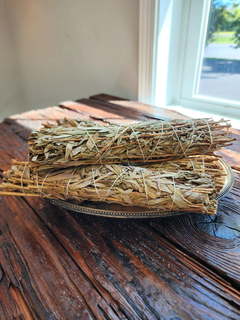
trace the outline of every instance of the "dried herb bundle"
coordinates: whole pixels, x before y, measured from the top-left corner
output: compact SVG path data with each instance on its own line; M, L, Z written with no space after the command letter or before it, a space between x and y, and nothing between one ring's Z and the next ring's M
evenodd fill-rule
M223 172L223 168L221 163L219 162L219 158L216 156L190 156L192 157L179 159L174 161L170 161L158 163L147 164L143 164L142 167L151 170L162 172L171 172L175 173L181 171L193 171L201 173L205 173L209 175L214 181L217 194L222 190L225 182L225 178L227 174Z
M177 172L168 172L160 168L158 171L145 168L130 166L126 166L111 164L80 167L73 167L61 170L33 172L30 168L27 163L16 164L10 170L4 173L4 182L0 187L5 189L0 194L5 195L40 196L58 199L74 199L80 202L84 200L97 201L105 201L111 203L118 203L122 205L133 206L139 206L158 210L160 212L172 211L181 212L193 212L211 214L215 214L217 209L217 203L214 197L216 192L214 179L209 174L190 170L180 170Z
M29 160L32 171L91 164L145 162L156 162L170 160L192 155L203 154L212 154L214 151L231 144L230 132L228 130L231 126L226 121L222 120L215 122L210 119L196 119L194 120L175 120L170 122L162 121L150 121L134 124L129 126L125 125L100 126L86 121L66 120L61 126L46 126L39 131L31 133L29 140ZM227 131L220 131L226 127Z

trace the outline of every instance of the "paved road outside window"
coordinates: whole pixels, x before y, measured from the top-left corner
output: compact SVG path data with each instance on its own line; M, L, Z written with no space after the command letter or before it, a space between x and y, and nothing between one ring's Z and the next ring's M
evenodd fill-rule
M204 51L204 55L198 93L207 96L222 98L233 100L240 100L240 48L235 49L233 45L225 44L218 44L214 43L207 46Z

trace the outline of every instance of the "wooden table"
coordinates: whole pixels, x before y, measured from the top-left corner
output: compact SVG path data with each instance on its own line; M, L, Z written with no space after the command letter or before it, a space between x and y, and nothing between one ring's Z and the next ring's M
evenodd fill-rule
M230 194L220 202L217 216L189 214L174 217L140 220L104 218L79 214L62 209L51 204L46 200L36 198L0 197L0 319L158 319L169 319L173 320L188 319L240 319L240 172L240 147L239 131L233 130L238 140L235 144L222 152L235 171L235 184ZM10 117L0 124L0 175L10 167L13 158L27 160L27 141L30 131L40 127L42 123L49 121L53 122L64 117L90 119L100 123L131 123L137 120L186 118L181 114L106 95L99 95L86 99L63 102L59 106L28 112Z

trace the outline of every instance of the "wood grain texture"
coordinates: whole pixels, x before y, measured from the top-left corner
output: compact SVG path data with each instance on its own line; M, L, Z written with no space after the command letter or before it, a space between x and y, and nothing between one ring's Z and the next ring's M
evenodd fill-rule
M104 103L106 103L114 108L116 108L116 106L124 108L128 108L133 110L136 112L140 112L144 115L150 118L163 120L182 119L189 119L191 118L180 113L175 111L149 105L135 101L131 101L126 99L121 99L117 97L109 95L103 94L98 94L100 95L95 95L90 97L90 99L100 101Z
M4 120L8 123L13 131L25 140L28 140L29 134L33 131L41 127L43 123L47 122L57 124L56 120L61 120L65 118L64 117L78 119L76 118L89 119L89 116L84 114L80 114L72 110L63 109L59 107L50 107L48 108L29 111L21 114L14 115Z
M150 226L159 232L163 233L166 238L170 240L185 252L187 252L193 257L222 276L225 279L232 283L235 288L240 288L240 240L239 195L235 195L237 182L233 190L226 198L219 202L219 207L217 216L214 217L188 214L188 215L177 216L170 219L164 219L162 224L159 224L155 221L149 222ZM238 172L235 177L238 182L240 177Z
M130 119L125 117L121 115L121 113L116 114L112 112L112 110L108 108L100 109L98 104L93 104L89 105L85 102L83 103L71 101L65 101L60 103L60 107L63 109L73 110L78 113L80 118L82 114L83 114L88 116L91 120L99 123L103 125L112 124L129 124L137 122L139 120L134 119ZM86 98L85 101L89 101Z
M68 251L75 262L96 286L103 297L111 304L111 299L119 303L118 308L123 309L126 316L131 319L158 319L159 314L166 320L169 316L185 319L190 313L192 318L201 319L208 317L216 319L226 317L231 314L236 318L240 317L238 309L240 303L238 293L229 283L187 255L163 238L158 232L154 232L144 223L140 221L126 221L80 215L62 210L58 210L58 217L54 212L53 208L45 203L40 213L38 209L39 205L31 199L30 202L45 222L50 223L50 228L64 248ZM184 309L188 305L188 312Z
M97 217L74 213L54 206L44 199L0 197L0 319L170 319L240 319L240 240L239 204L240 174L236 170L234 187L231 193L220 203L217 217L213 217L191 214L173 217L147 220L123 220ZM0 174L10 166L12 157L25 160L27 156L27 140L30 130L34 130L44 122L62 118L66 115L73 118L95 119L101 123L109 123L108 119L115 121L133 121L134 107L127 115L114 109L112 113L109 104L91 103L87 101L66 104L51 108L29 112L12 117L0 125ZM135 119L144 115L138 113Z
M116 115L120 116L124 118L141 121L152 119L156 119L150 115L150 117L142 112L138 110L135 110L132 108L127 107L123 106L121 108L118 106L107 102L97 101L96 101L92 99L80 99L82 100L77 100L77 102L83 104L88 107L91 107L96 109L100 109L105 111L110 112L114 115Z

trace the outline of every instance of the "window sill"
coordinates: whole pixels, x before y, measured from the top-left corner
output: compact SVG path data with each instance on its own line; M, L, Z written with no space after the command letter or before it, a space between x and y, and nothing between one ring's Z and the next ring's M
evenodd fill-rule
M205 112L194 109L192 109L184 107L177 105L170 105L165 107L167 109L173 110L183 114L184 115L194 118L212 118L216 121L217 121L223 118L225 119L229 119L231 122L232 127L239 130L240 128L240 118L236 117L234 117L222 116L218 114L210 113Z

